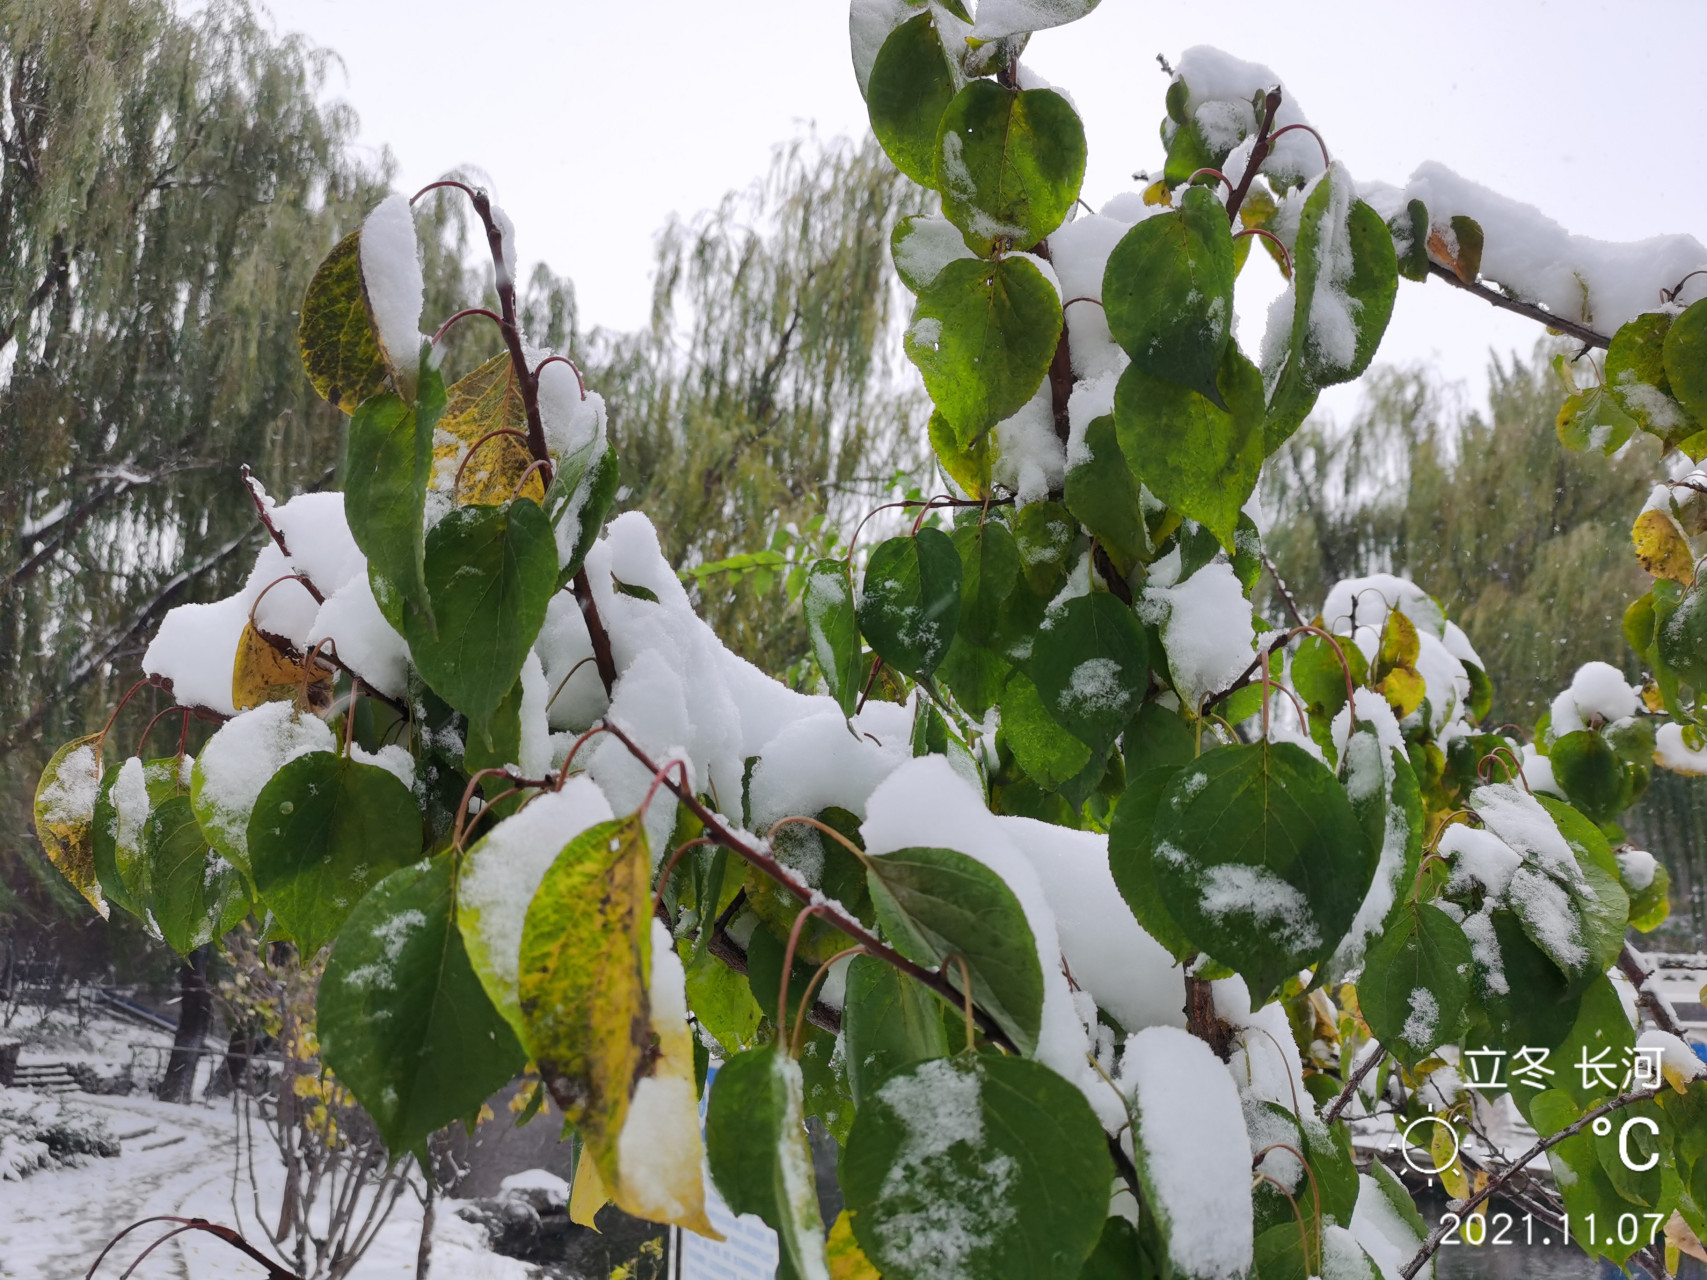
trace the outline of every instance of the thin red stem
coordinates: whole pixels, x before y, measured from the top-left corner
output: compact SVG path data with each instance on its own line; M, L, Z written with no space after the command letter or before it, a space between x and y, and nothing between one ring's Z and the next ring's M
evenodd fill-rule
M183 715L186 726L193 709L188 706L173 705L157 713L148 723L139 739L136 754L140 757L149 734L157 723L167 716L175 713Z
M571 368L575 375L578 385L581 400L586 401L586 389L583 376L577 365L566 356L559 354L552 354L542 361L534 368L532 375L536 385L541 371L547 366L555 362L560 362Z
M497 428L486 433L475 441L464 455L453 480L453 495L459 493L463 475L467 466L479 448L494 438L503 437L511 437L521 440L525 446L528 438L525 433L513 428Z
M1320 134L1309 124L1296 123L1282 127L1271 135L1271 142L1277 141L1286 134L1296 130L1300 130L1310 133L1316 140L1320 148L1325 168L1332 163L1326 145Z
M673 851L664 866L657 882L651 905L651 916L657 916L666 887L680 859L689 850L702 845L717 845L717 841L701 835L684 842Z
M98 735L99 740L103 742L111 730L117 718L124 708L135 694L144 687L155 687L153 681L147 677L133 684L122 697Z
M411 207L424 196L434 190L444 188L451 188L461 191L472 199L475 195L475 191L467 185L457 180L451 179L443 179L428 184L413 195L410 200Z
M499 316L488 309L479 307L463 309L455 313L443 322L431 337L431 344L436 347L448 330L458 321L469 316L483 316L490 319L502 327L504 322Z
M794 1030L790 1045L790 1055L797 1058L803 1043L802 1029L807 1022L807 1014L811 1006L812 997L833 966L842 959L858 954L867 954L864 945L857 944L837 952L820 965L809 982L797 1007Z
M1234 186L1221 170L1211 167L1202 167L1191 173L1185 181L1185 185L1190 185L1200 176L1207 174L1212 175L1228 188L1230 194Z
M564 762L559 771L556 785L557 789L561 790L569 774L569 769L577 753L586 742L599 733L608 731L607 727L603 722L596 724L577 738L566 757Z
M824 903L809 903L795 917L786 946L781 971L777 1009L777 1043L790 1044L788 1033L787 1000L792 964L802 930L811 916L827 912L828 906Z
M1259 236L1265 238L1276 246L1282 254L1286 277L1290 279L1293 273L1293 265L1291 255L1282 241L1272 233L1262 228L1244 228L1233 236L1235 240L1244 236Z

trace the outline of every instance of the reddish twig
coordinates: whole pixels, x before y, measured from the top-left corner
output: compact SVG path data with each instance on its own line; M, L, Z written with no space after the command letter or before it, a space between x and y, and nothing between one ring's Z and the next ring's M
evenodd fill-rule
M542 361L531 371L536 384L540 373L545 367L555 362L565 364L574 372L577 382L581 400L585 401L587 393L583 376L578 366L569 357L559 354L552 354Z
M608 698L618 677L609 637L602 623L584 564L573 579L573 589L587 626L596 666Z
M161 1243L185 1231L198 1230L212 1234L266 1268L269 1280L300 1280L300 1278L258 1250L234 1229L199 1218L186 1218L175 1215L156 1215L130 1224L109 1241L86 1273L85 1280L90 1280L111 1250L130 1233L144 1226L158 1222L178 1223L178 1229L167 1234L149 1246L125 1274L130 1274L145 1256Z
M453 325L462 319L473 316L482 316L492 320L502 328L503 323L501 317L486 308L478 307L461 309L445 320L435 331L430 340L432 345L436 347L440 341Z
M1293 265L1291 255L1282 241L1272 233L1262 228L1245 228L1234 235L1233 240L1246 236L1261 236L1277 247L1282 255L1286 278L1291 279L1293 272Z
M1281 89L1277 87L1269 91L1265 99L1263 120L1260 125L1252 151L1246 162L1240 182L1231 192L1226 206L1230 224L1236 222L1239 210L1257 173L1268 157L1272 146L1271 130L1274 118L1282 99Z
M1316 140L1320 149L1323 161L1325 167L1331 166L1331 159L1325 142L1318 131L1308 124L1300 123L1296 123L1286 126L1274 132L1270 141L1276 142L1287 133L1294 131L1302 131L1310 133Z
M666 782L681 803L700 821L707 835L777 883L805 905L822 896L774 858L743 841L713 812L691 793ZM892 949L837 903L817 901L822 917L840 932L866 946L868 952L924 984L946 1000L958 1002L962 995L939 973L914 963ZM988 1012L974 1007L978 1025L987 1038L1012 1052L1018 1047ZM622 728L606 719L603 726L644 766L656 772L658 767Z

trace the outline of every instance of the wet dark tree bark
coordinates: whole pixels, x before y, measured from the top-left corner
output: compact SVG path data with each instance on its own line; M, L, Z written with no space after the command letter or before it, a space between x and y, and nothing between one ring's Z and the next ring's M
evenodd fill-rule
M192 951L180 971L181 998L179 1022L167 1068L158 1092L161 1100L186 1104L191 1100L197 1064L211 1020L212 995L208 980L210 947L205 945Z

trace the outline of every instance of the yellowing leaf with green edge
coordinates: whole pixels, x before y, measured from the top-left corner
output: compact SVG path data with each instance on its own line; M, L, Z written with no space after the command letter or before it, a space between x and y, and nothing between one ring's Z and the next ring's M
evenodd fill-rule
M1684 534L1677 521L1666 512L1655 509L1642 512L1637 518L1632 529L1632 539L1638 560L1652 577L1674 580L1687 588L1694 580L1694 559Z
M362 282L358 230L349 234L335 246L317 270L304 297L297 338L305 372L316 392L347 414L353 414L360 402L390 386L390 374L369 313Z
M1436 1167L1443 1186L1453 1198L1466 1199L1470 1193L1468 1180L1458 1157L1456 1148L1457 1142L1452 1126L1445 1123L1439 1123L1431 1126L1430 1150L1431 1164Z
M963 447L958 443L953 428L940 412L932 412L928 428L930 443L942 470L971 498L982 499L991 495L991 473L994 456L993 440L989 434L982 435L970 445Z
M655 946L651 917L650 861L644 827L637 815L596 824L568 843L546 873L528 911L522 934L518 988L528 1047L554 1100L585 1141L606 1193L628 1213L715 1235L704 1213L698 1114L682 970L665 939Z
M40 776L34 798L34 815L37 836L51 863L104 919L109 911L100 889L94 858L93 828L95 807L100 788L102 734L76 738L57 750Z
M245 625L239 640L232 678L232 702L237 711L245 711L269 702L292 702L301 710L321 710L330 705L332 692L332 671L318 666L312 674L308 672L306 658L298 655L282 642L276 642L257 629L252 622Z
M1422 677L1412 669L1397 668L1392 671L1377 685L1377 689L1391 706L1396 717L1402 720L1419 708L1426 694L1426 684Z
M648 982L651 964L649 858L644 827L636 816L597 823L568 844L545 874L525 919L520 953L518 989L528 1049L567 1122L581 1133L598 1162L607 1187L617 1183L617 1146L635 1084L660 1052L652 1035Z
M447 391L447 403L435 432L433 489L453 493L458 504L498 505L518 495L518 485L534 460L525 440L509 434L484 438L496 431L527 432L525 403L507 352L494 357L454 383ZM545 493L543 477L536 470L519 489L519 494L543 504ZM478 444L471 458L468 451Z
M826 1259L831 1280L882 1280L881 1275L860 1248L853 1234L850 1216L844 1208L831 1227L826 1244Z

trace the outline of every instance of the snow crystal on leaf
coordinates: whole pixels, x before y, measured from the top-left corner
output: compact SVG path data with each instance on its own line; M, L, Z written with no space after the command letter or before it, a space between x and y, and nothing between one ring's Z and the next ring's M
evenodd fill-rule
M1272 931L1292 950L1307 950L1321 946L1320 934L1310 913L1308 900L1298 889L1265 868L1239 864L1224 864L1210 868L1204 873L1199 905L1205 914L1218 920L1226 916L1249 916L1258 926Z
M955 1155L957 1145L975 1149L984 1139L980 1073L959 1067L953 1059L935 1059L885 1082L875 1097L904 1127L904 1136L882 1186L880 1197L916 1200L925 1205L920 1211L887 1215L878 1227L885 1255L922 1280L947 1280L965 1274L966 1261L1008 1222L1012 1212L1002 1203L1015 1174L1012 1158L1004 1154L980 1164Z
M1707 775L1707 748L1697 749L1690 747L1684 737L1682 726L1673 721L1660 726L1656 733L1655 761L1663 767L1680 774L1695 776Z
M52 781L42 791L37 801L43 820L51 824L85 824L92 818L99 791L101 773L97 756L91 744L84 744L66 755Z
M1401 1033L1404 1040L1415 1045L1425 1044L1431 1041L1439 1024L1439 1004L1433 993L1423 986L1412 989L1409 998L1409 1013Z

